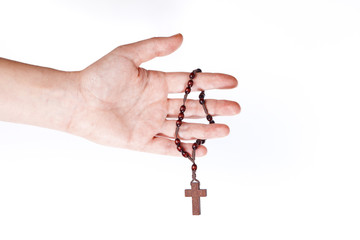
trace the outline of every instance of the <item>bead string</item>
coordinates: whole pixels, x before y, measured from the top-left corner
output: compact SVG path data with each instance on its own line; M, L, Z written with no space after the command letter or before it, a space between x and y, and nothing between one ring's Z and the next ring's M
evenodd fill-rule
M175 143L177 147L177 150L181 153L183 157L188 158L193 164L191 168L192 170L192 179L191 183L195 181L199 182L200 184L200 181L196 179L196 175L197 165L195 164L196 152L197 149L200 145L205 143L205 139L197 139L195 143L192 144L192 152L191 156L188 152L185 151L181 145L181 141L178 136L180 127L185 116L186 107L185 104L188 96L194 83L194 78L196 77L196 73L198 73L202 72L200 68L194 70L190 73L189 78L190 78L185 89L185 92L182 106L180 106L180 112L178 116L178 120L176 122L175 139ZM205 92L203 91L202 90L199 96L199 102L202 106L206 115L206 117L209 122L209 124L214 124L215 122L212 117L208 112L206 105L205 96Z

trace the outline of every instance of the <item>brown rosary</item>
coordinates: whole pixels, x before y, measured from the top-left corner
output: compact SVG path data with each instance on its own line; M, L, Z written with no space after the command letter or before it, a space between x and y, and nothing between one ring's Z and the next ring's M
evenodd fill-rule
M197 139L195 143L193 143L192 148L192 153L191 155L182 148L180 139L178 137L179 130L181 125L184 118L184 114L186 110L186 106L185 105L188 95L191 91L191 87L192 87L194 83L194 79L197 73L203 72L198 68L190 73L189 77L190 79L187 84L184 97L182 106L180 108L180 112L178 116L178 120L176 122L175 139L175 143L179 152L181 152L182 156L189 159L193 163L191 168L192 170L192 180L190 183L191 189L185 189L185 197L192 197L192 209L193 215L200 215L200 197L207 197L207 189L200 189L200 181L196 178L196 174L197 166L195 163L196 151L199 145L206 143L204 139ZM206 105L205 96L205 92L201 91L199 98L199 102L202 106L206 115L206 117L210 124L215 123L212 117L208 112Z

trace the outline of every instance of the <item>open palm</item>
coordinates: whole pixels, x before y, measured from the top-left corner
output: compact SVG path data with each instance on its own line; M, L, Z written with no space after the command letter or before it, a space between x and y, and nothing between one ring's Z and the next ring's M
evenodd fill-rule
M126 148L141 151L180 156L174 143L175 121L170 118L176 118L183 99L168 99L168 93L184 92L189 73L169 73L147 70L139 65L155 57L168 55L177 49L182 44L182 35L179 34L168 38L152 38L131 44L120 46L87 68L80 72L80 80L79 95L81 99L76 112L73 116L69 129L71 133L84 137L92 141L105 145ZM185 140L214 138L226 136L229 132L228 126L221 124L197 124L184 122L179 133L180 138ZM198 73L192 91L219 88L232 88L237 85L237 81L234 77L224 74ZM240 112L240 106L235 102L223 100L207 100L208 112L213 115L233 115ZM205 117L203 110L198 101L188 99L186 105L185 118L201 118ZM206 148L202 145L197 152L198 157L206 154ZM192 143L183 143L185 150L190 151Z

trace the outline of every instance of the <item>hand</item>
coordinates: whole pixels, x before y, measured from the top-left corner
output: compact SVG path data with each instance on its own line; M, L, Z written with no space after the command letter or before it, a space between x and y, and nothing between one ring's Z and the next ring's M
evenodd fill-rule
M181 156L174 143L175 121L166 118L176 118L183 99L169 99L167 94L183 92L189 77L189 73L168 73L149 70L139 67L143 63L156 57L168 55L176 50L181 44L183 39L182 34L165 38L152 38L131 44L120 46L102 58L79 73L79 91L80 100L75 110L67 129L68 132L84 137L99 144L167 155ZM179 135L182 140L218 138L229 134L229 126L222 124L206 124L186 123L186 118L202 118L206 116L198 100L187 100L185 118L180 130ZM225 74L197 73L192 91L214 89L233 88L237 86L237 80L233 77ZM240 110L239 104L233 101L217 100L206 100L209 113L214 116L239 114ZM202 145L197 151L197 156L202 156L206 154L206 148ZM183 143L184 150L191 152L191 143Z

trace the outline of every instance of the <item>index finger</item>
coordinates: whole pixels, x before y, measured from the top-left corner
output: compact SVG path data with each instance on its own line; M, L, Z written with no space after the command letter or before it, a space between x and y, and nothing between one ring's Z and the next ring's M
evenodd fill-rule
M235 88L238 84L238 80L233 76L221 73L207 73L201 72L196 74L195 78L193 79L194 83L192 89L194 91L198 91L214 89L228 89ZM164 72L163 75L168 85L168 89L169 93L179 93L184 92L186 86L190 78L189 77L190 71L189 73L183 72Z

